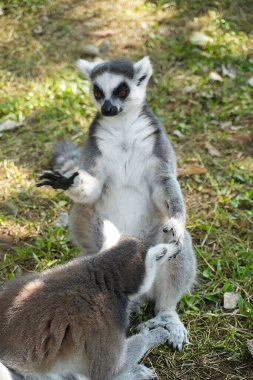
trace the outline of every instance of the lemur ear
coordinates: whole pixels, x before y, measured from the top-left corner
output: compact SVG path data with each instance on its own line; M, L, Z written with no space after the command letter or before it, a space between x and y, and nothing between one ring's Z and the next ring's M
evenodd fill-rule
M77 68L83 73L84 73L87 78L90 78L91 70L92 72L93 68L99 63L94 62L86 61L88 60L79 59L76 63Z
M135 74L134 74L137 86L139 86L144 83L147 84L152 74L152 66L148 56L146 56L139 61L134 64L134 70Z

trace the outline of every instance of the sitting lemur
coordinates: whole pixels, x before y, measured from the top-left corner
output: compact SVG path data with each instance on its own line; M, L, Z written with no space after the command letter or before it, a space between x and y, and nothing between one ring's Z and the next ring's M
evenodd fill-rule
M139 331L148 328L163 327L169 331L168 340L172 348L181 350L183 344L187 342L187 332L176 311L176 306L181 297L193 284L196 271L196 261L190 235L185 228L185 207L180 187L177 178L175 153L162 126L146 104L146 88L152 73L152 67L148 56L136 62L118 59L97 63L82 60L78 60L78 68L90 79L94 103L98 111L90 126L87 141L80 149L68 140L60 141L56 146L53 158L53 170L43 172L38 186L49 185L56 189L63 189L73 202L69 218L69 225L74 241L81 247L84 254L99 252L103 240L98 235L101 220L108 219L123 233L130 234L146 240L150 246L164 242L164 231L176 241L180 249L180 253L175 260L171 261L160 270L151 289L146 296L155 302L156 316L139 326Z
M169 332L161 327L143 332L126 339L126 331L128 324L129 301L150 290L157 273L170 259L178 254L178 246L175 242L149 247L144 240L121 234L109 220L100 225L99 233L104 238L100 253L86 257L82 256L68 263L46 271L8 281L0 291L0 380L135 380L150 379L156 376L153 371L138 363L147 350L165 342L168 338Z

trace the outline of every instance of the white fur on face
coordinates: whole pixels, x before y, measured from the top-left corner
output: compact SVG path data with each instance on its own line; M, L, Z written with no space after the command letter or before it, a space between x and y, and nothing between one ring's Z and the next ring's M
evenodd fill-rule
M143 81L143 83L147 83L150 78L152 74L152 66L148 56L146 56L139 61L134 64L135 78L135 80L137 80L144 76L145 76L145 79Z
M92 83L92 87L95 84L104 92L105 97L101 103L97 101L94 97L92 88L92 95L95 106L100 111L104 100L110 100L111 103L119 109L122 108L123 113L127 113L137 108L141 108L146 96L146 85L143 84L137 87L137 82L133 79L131 80L121 75L106 72L96 77ZM125 100L121 100L118 98L112 96L113 92L123 81L129 86L130 92L128 96Z
M105 95L105 100L109 100L112 95L113 90L118 87L120 83L125 82L126 82L126 78L121 75L114 74L109 72L104 72L104 73L98 76L94 79L93 84L97 84L100 89L102 89Z
M92 97L96 107L100 112L104 100L110 100L111 104L117 107L117 109L126 113L142 107L146 94L146 88L149 80L152 74L152 66L148 57L145 57L134 64L134 76L132 80L123 75L107 72L97 76L92 82L92 88L95 83L104 93L106 97L100 102L96 100L93 94L93 87L92 90ZM79 59L76 64L78 68L87 78L91 79L91 71L99 64L97 63ZM122 100L116 97L112 97L113 90L117 88L121 82L127 83L130 89L130 93L126 99Z
M98 63L88 61L86 60L79 59L76 63L77 68L88 78L90 77L90 74L93 69L94 69L97 64Z

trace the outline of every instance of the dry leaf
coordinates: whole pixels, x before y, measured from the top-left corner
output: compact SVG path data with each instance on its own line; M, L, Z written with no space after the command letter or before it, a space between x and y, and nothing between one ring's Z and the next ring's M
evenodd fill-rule
M116 34L116 30L115 30L107 29L109 30L99 31L95 31L91 34L99 38L105 38L113 35Z
M229 129L234 132L238 131L238 130L242 129L242 126L238 125L240 126L237 126L231 125Z
M101 54L105 54L109 49L111 45L109 41L106 40L104 41L98 46L99 50L99 51Z
M42 18L43 22L48 23L50 22L50 20L48 16L44 15Z
M57 218L54 222L54 225L57 227L67 227L69 222L68 213L64 212L60 212Z
M236 72L235 70L231 68L227 68L224 63L223 65L222 63L222 73L224 76L228 76L229 78L234 79L236 78Z
M193 85L188 85L183 88L183 92L187 94L187 93L191 93L195 91L196 91L197 87L196 84L191 84Z
M252 87L253 87L253 77L252 77L248 80L248 84Z
M208 42L212 42L212 39L204 33L202 32L194 32L191 36L190 40L192 44L199 46L205 46Z
M179 138L183 138L184 136L184 134L179 130L175 130L174 132L173 130L173 135Z
M209 77L209 78L214 81L223 82L223 79L222 78L217 72L214 71L210 72Z
M99 47L95 45L90 44L86 44L85 46L85 44L81 46L80 50L81 54L89 56L99 56L100 54Z
M42 35L43 33L43 29L41 25L37 25L33 30L34 33L38 35Z
M1 124L0 125L0 132L8 131L22 126L25 124L23 123L21 123L10 120L7 120Z
M147 30L148 28L148 24L144 21L142 21L140 25L142 29Z
M221 155L221 153L212 145L208 142L207 143L206 141L205 146L209 154L214 157L220 157Z
M253 340L247 340L247 345L250 352L253 357Z
M249 133L251 134L245 135L238 135L232 136L229 138L227 139L230 141L245 142L249 142L253 141L253 132Z
M225 121L221 123L220 127L223 129L225 129L231 127L232 123L231 121Z
M178 178L190 175L200 174L204 174L208 171L206 167L195 164L191 165L186 165L181 168L178 173Z

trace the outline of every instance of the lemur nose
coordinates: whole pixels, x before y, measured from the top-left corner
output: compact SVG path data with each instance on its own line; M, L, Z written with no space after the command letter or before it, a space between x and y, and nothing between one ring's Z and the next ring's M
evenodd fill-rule
M118 110L117 107L112 104L111 103L109 100L105 100L105 101L101 108L101 113L105 116L113 116L118 114Z

